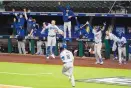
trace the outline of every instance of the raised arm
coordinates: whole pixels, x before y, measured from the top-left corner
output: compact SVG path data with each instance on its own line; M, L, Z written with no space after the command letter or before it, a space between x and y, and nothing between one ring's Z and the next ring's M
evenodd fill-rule
M43 28L42 29L41 34L43 34L45 30L49 28L50 27L50 23L47 27L44 21L43 25L44 24Z
M100 30L104 31L106 27L106 22L102 24L104 25L103 28Z
M58 7L60 11L64 12L65 10L61 5L60 1L59 3L58 1Z
M26 20L28 20L27 14L26 13L26 9L24 9L24 15Z
M16 18L19 19L18 13L15 13Z

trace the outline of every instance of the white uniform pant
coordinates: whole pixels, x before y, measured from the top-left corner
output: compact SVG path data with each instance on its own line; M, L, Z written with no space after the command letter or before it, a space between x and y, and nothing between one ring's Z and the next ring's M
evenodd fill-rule
M23 51L23 54L26 54L25 47L25 42L23 41L18 41L18 48L19 54L22 54Z
M48 36L47 39L47 46L56 46L56 37L57 36L53 37Z
M94 49L95 57L97 62L99 62L99 59L102 59L101 53L102 43L101 42L96 44L95 42Z
M42 47L41 47L43 43L43 41L39 41L41 40L37 41L37 54L43 54L42 49Z
M116 51L117 47L116 42L114 42L112 47L112 51Z
M119 59L119 63L122 63L123 60L126 59L126 47L118 47L118 51Z
M65 63L63 66L62 73L70 78L70 79L72 86L75 86L75 81L73 73L73 62L67 62L69 63Z
M68 29L69 37L70 39L71 37L71 21L67 22L64 22L64 38L68 37L66 35L67 28Z

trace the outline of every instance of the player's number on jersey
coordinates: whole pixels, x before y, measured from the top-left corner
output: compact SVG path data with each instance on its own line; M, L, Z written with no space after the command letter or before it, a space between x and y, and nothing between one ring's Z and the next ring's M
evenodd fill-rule
M66 55L67 59L70 59L70 55L68 54Z

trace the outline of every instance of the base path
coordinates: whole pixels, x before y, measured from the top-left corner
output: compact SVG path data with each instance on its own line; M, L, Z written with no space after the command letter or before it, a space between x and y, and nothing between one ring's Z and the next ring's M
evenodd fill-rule
M50 57L50 59L48 60L46 60L45 56L32 55L26 54L28 55L13 54L4 53L0 53L0 62L10 62L23 63L27 63L42 64L46 64L57 65L61 65L62 63L59 57L57 55L56 59L54 59ZM120 65L119 66L118 61L110 59L106 60L104 60L104 64L102 65L97 64L96 66L95 62L95 58L89 57L81 58L83 57L75 57L75 66L80 66L93 67L108 68L112 68L127 69L131 69L131 61L128 61L127 64Z

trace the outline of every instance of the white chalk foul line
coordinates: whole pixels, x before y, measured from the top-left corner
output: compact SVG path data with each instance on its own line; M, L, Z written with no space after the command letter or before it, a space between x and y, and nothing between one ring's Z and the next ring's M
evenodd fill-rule
M8 72L0 72L0 74L4 74L13 75L18 75L31 76L37 76L48 75L52 75L54 73L42 73L32 74L20 73Z
M0 88L31 88L33 87L28 87L20 86L8 85L0 84Z

